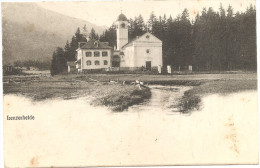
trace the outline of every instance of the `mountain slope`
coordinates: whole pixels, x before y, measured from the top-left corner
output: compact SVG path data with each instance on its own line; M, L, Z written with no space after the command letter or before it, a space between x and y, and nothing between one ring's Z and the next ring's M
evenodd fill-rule
M44 9L33 3L2 3L2 21L3 55L3 64L11 63L17 60L27 60L29 59L42 61L51 60L52 53L57 46L63 47L67 40L71 40L71 38L75 32L78 27L82 27L86 24L89 32L92 27L97 31L95 32L101 33L106 27L100 27L86 21L70 17L54 12Z

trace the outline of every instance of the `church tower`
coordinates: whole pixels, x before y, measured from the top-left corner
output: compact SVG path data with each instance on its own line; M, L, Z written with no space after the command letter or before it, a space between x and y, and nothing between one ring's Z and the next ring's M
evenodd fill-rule
M124 45L128 43L128 21L125 15L121 13L118 17L117 22L117 50L121 50Z

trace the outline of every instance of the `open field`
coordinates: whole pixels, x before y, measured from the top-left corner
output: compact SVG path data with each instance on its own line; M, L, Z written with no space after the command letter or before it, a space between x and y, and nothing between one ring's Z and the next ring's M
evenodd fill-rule
M34 77L32 81L29 77L21 78L23 77L4 79L8 81L4 83L4 94L11 94L24 95L31 98L36 101L54 98L70 99L87 96L91 98L93 105L103 105L111 107L113 111L121 111L125 109L129 106L133 104L139 103L143 101L151 96L150 89L146 87L140 88L134 85L123 85L122 83L100 82L96 82L87 78L82 79L78 76L57 76L53 77Z
M257 78L257 74L255 73L243 73L239 74L201 74L181 75L158 75L130 74L116 74L112 75L108 74L92 74L86 75L94 79L102 81L113 80L118 80L122 81L124 80L127 81L139 80L150 83L148 82L168 81L185 81L185 80L189 81L198 80L202 81L217 80L256 80Z
M80 97L89 96L93 98L92 104L97 105L103 105L110 106L115 111L121 111L134 104L142 102L146 99L150 98L151 94L149 88L143 87L140 90L137 86L129 84L136 80L142 81L147 85L153 84L168 85L184 85L193 86L193 88L185 92L179 104L179 107L182 112L187 112L194 109L199 109L202 96L216 93L225 94L249 90L257 90L257 77L256 73L243 73L241 74L204 74L182 75L155 75L133 74L98 74L76 75L61 75L53 77L39 76L4 76L4 94L20 94L31 97L35 100L42 100L52 98L57 98L70 99Z

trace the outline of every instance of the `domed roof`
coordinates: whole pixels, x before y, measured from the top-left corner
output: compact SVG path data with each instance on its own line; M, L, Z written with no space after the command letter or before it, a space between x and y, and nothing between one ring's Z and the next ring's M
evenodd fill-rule
M122 13L118 16L117 21L127 21L127 17L123 14Z

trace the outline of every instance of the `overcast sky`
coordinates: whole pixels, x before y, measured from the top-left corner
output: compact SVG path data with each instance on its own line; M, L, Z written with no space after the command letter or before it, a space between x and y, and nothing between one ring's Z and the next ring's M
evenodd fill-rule
M194 18L197 14L197 12L201 12L203 7L212 7L216 12L219 8L220 2L226 10L229 4L234 8L234 12L239 11L245 11L247 7L251 4L255 5L255 0L186 0L183 2L185 0L159 1L139 1L135 0L121 1L115 0L113 1L104 1L92 2L94 1L82 2L38 2L38 5L47 9L66 15L81 19L86 20L100 26L111 26L121 12L125 14L129 18L133 18L141 14L146 21L149 17L153 10L156 16L166 14L168 19L169 14L174 18L179 14L181 14L184 8L188 9L190 14L190 18Z

